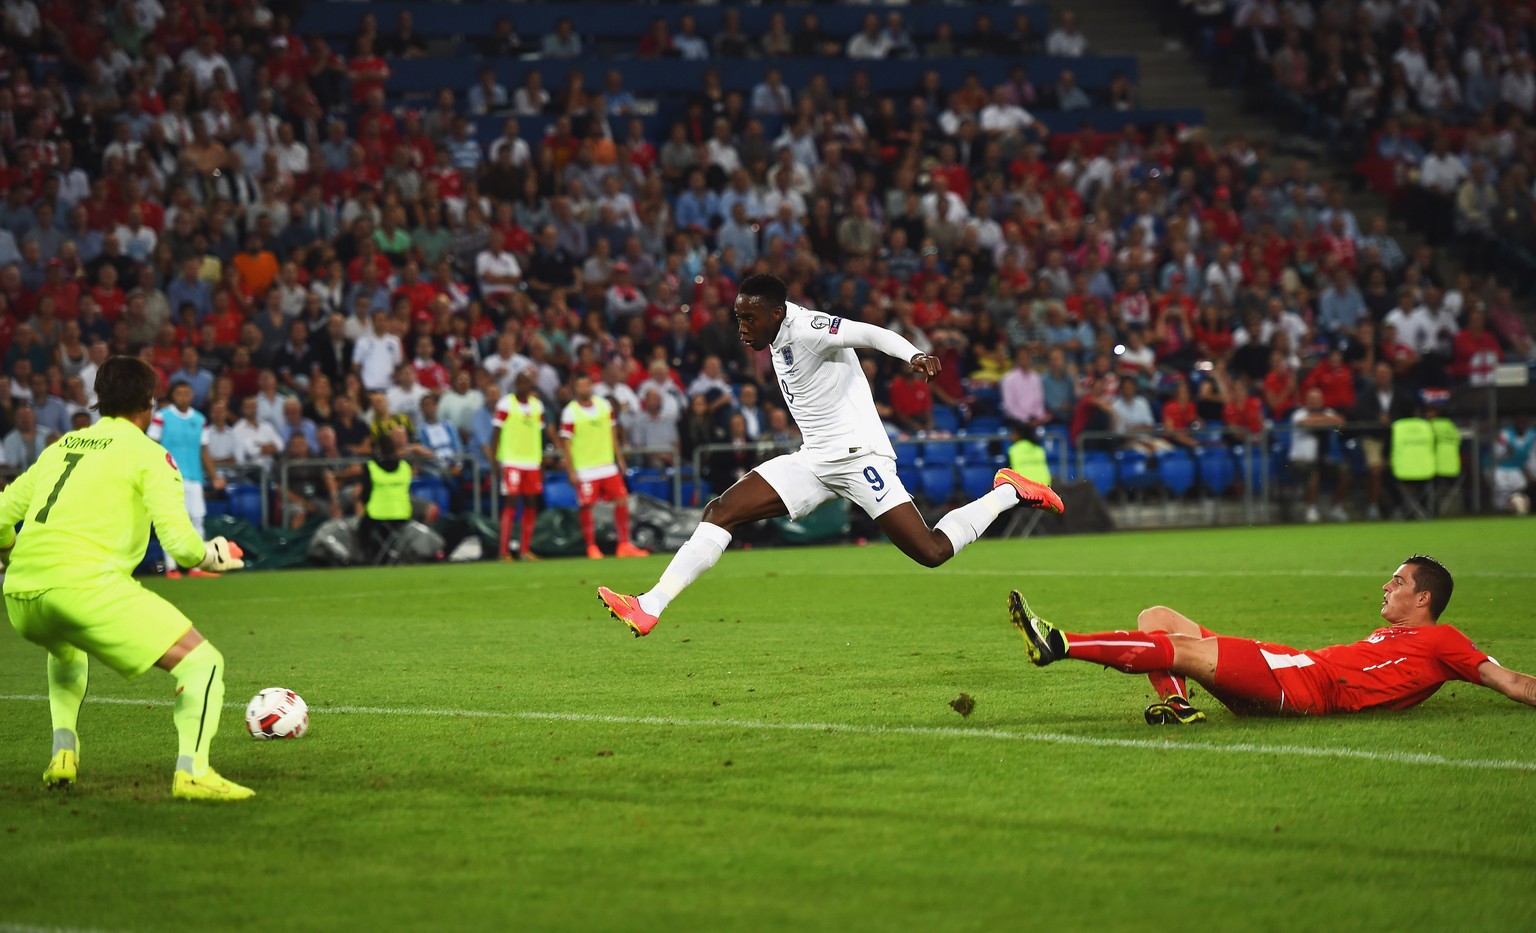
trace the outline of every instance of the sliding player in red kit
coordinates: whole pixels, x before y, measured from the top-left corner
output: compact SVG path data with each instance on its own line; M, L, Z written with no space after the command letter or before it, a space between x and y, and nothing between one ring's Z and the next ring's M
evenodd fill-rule
M1518 702L1536 707L1536 677L1503 668L1454 627L1436 623L1451 598L1453 583L1449 570L1432 558L1414 555L1398 567L1384 587L1380 614L1387 624L1362 641L1307 651L1248 639L1219 636L1174 610L1160 606L1145 609L1138 617L1138 630L1079 635L1062 632L1034 614L1017 590L1009 594L1010 615L1024 637L1031 662L1040 667L1065 659L1081 660L1147 676L1162 699L1146 709L1148 724L1183 724L1204 721L1206 715L1189 703L1186 683L1191 677L1237 715L1325 715L1379 709L1407 709L1431 697L1445 682L1459 680L1491 688Z

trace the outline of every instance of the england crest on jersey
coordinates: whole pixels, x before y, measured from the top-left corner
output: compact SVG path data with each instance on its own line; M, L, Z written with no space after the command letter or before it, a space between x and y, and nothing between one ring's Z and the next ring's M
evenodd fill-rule
M786 367L794 367L794 359L792 347L786 346L781 349L782 358Z

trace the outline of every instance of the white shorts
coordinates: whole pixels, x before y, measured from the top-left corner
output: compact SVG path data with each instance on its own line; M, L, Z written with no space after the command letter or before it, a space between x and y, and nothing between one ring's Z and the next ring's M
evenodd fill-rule
M200 536L204 536L204 521L206 514L206 509L203 485L199 483L184 480L184 499L188 513L194 527Z
M754 470L775 490L788 510L790 519L799 519L832 499L840 497L860 506L873 520L894 507L913 499L898 476L895 459L877 454L864 455L832 463L814 461L801 450L766 461Z

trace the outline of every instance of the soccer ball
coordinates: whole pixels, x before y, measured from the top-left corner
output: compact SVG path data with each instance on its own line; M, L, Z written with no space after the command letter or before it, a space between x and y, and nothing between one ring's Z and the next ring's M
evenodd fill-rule
M260 691L249 703L246 712L246 723L249 733L256 739L297 739L305 734L309 725L308 707L304 700L291 690L273 686Z

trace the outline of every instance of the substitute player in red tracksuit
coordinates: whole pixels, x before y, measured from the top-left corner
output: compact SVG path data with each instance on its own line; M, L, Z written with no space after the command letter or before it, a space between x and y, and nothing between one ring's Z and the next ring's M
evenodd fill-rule
M1233 712L1242 715L1323 715L1379 709L1406 709L1431 697L1445 682L1459 680L1493 689L1516 701L1536 707L1536 677L1503 668L1454 627L1436 623L1452 596L1453 580L1446 568L1433 558L1415 555L1402 563L1383 587L1381 616L1388 624L1361 641L1309 651L1249 639L1219 636L1172 609L1156 605L1138 616L1138 630L1081 635L1064 633L1034 614L1017 590L1009 594L1010 614L1024 637L1031 661L1039 667L1064 659L1080 660L1147 675L1162 699L1145 710L1149 724L1184 724L1207 718L1187 700L1187 678L1193 678Z

